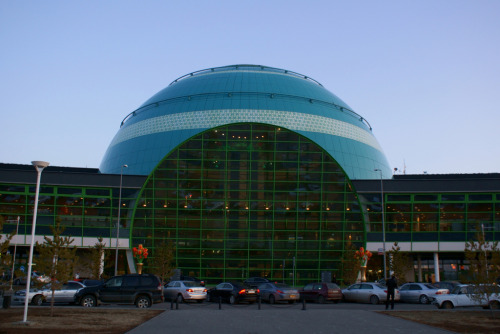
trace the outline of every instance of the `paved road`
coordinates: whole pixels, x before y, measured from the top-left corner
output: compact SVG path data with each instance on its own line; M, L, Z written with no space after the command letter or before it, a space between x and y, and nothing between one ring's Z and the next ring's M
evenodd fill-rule
M234 305L222 304L220 310L218 304L205 303L201 304L179 304L179 308L171 310L171 303L154 304L153 308L166 310L162 314L132 330L128 334L153 333L184 333L195 334L199 333L238 334L270 333L274 334L287 333L322 334L340 333L373 334L386 333L429 334L447 334L451 332L385 315L375 312L385 310L384 305L370 305L345 303L320 305L316 304L307 304L304 311L302 304L275 306L262 303L260 311L257 304L249 305ZM434 305L396 304L396 310L435 310Z

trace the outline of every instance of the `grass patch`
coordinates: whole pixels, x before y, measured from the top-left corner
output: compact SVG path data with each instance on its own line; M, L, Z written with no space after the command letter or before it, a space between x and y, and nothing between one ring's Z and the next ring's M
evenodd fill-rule
M23 308L0 309L0 333L14 333L18 334L31 333L48 333L55 334L70 333L72 334L93 332L103 334L113 334L124 333L132 329L163 312L162 310L140 309L127 310L121 309L85 308L54 308L54 317L50 316L50 307L45 307L41 308L30 308L28 311L28 324L22 323L24 312Z
M447 330L459 333L475 333L479 334L500 333L500 312L495 310L492 314L489 310L485 311L453 310L437 310L433 311L384 311L378 312L395 317L420 323Z

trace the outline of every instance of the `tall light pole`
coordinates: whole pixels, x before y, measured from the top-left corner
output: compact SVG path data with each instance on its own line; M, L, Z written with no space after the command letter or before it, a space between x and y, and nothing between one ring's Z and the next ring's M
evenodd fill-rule
M35 197L32 226L32 229L29 258L25 298L24 311L23 322L26 323L27 321L27 316L29 296L29 290L31 282L32 267L33 257L33 253L35 234L36 223L38 206L39 193L41 176L43 169L50 165L48 162L40 161L32 161L32 163L36 169L37 173L37 179Z
M384 200L383 181L383 177L382 170L377 168L373 171L378 171L380 174L380 179L381 199L381 205L382 223L383 243L383 252L384 272L384 279L387 280L386 261L386 243L385 222L385 213Z
M118 262L119 240L120 219L121 204L122 184L123 172L123 168L127 168L129 166L125 164L121 166L120 178L119 193L118 211L117 224L116 240L115 259L115 271L114 275L117 276Z

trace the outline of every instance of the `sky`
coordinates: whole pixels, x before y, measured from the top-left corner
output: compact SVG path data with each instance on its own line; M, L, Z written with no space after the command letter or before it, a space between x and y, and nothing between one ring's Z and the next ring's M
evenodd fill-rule
M500 154L498 134L500 130L500 0L350 0L203 1L53 0L0 0L0 122L1 128L0 162L27 164L34 160L48 161L55 166L98 168L106 150L124 117L178 77L201 69L234 64L258 64L290 70L312 77L368 120L392 167L407 174L489 173L500 172Z

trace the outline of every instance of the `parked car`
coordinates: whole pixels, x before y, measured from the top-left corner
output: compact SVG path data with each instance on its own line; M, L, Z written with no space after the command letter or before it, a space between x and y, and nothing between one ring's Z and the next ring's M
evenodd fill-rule
M60 289L54 290L54 302L59 303L74 303L74 297L77 291L86 287L83 283L76 281L69 281L63 284ZM51 284L50 283L43 287L43 302L51 302L52 296Z
M431 284L425 283L406 283L399 287L400 295L400 301L404 302L415 303L428 304L438 295L445 294L449 293L447 289L439 289Z
M200 279L196 277L191 276L187 276L181 275L180 278L181 281L190 281L198 283L200 286L204 287L205 285L205 281Z
M223 282L210 289L207 292L207 300L213 302L218 302L220 297L220 301L225 301L231 304L235 304L241 302L247 302L252 303L257 301L259 297L260 292L258 288L254 288L247 285L243 283L235 282Z
M43 302L43 293L42 289L34 288L30 288L28 294L28 302L35 305L41 305ZM22 290L17 290L14 294L12 300L14 302L23 303L25 302L26 294L26 290L24 289Z
M496 309L500 307L500 288L494 293L489 296L489 302L486 295L483 295L481 299L472 298L473 293L474 294L478 295L477 290L473 285L461 284L455 287L449 294L445 294L438 296L431 302L439 308L444 309L451 309L457 307L464 307L481 306L484 308L490 307Z
M195 300L200 303L204 301L207 297L207 289L196 282L192 281L171 281L165 286L164 291L164 298L170 300L176 300L180 302L188 300Z
M342 291L337 284L333 283L318 282L316 283L310 283L306 285L303 289L299 290L300 298L306 300L312 300L318 303L324 303L327 301L333 301L335 304L342 300Z
M101 303L125 303L134 304L139 308L145 308L150 307L154 303L163 301L161 281L157 276L150 274L130 274L126 275L118 276L113 277L101 285L88 287L79 290L75 295L75 303L87 307L93 307Z
M85 287L85 285L80 282L74 281L69 281L63 284L60 289L56 289L54 292L54 302L59 303L74 303L74 296L77 291ZM51 283L45 285L42 289L30 289L28 296L30 303L36 305L41 305L45 302L49 302L52 300L52 296ZM18 290L14 295L14 301L24 303L26 295L25 290Z
M431 284L431 285L440 289L447 289L449 294L456 286L457 286L463 283L456 281L442 281L440 282L436 282Z
M84 279L79 282L83 283L86 286L95 286L103 284L105 282L104 280L88 279Z
M356 283L342 290L343 297L345 301L358 302L365 303L378 304L387 300L387 287L378 283ZM394 301L400 301L400 295L399 288L395 290Z
M51 278L47 276L38 272L34 271L31 276L31 284L33 284L36 282L45 283L49 283ZM27 283L27 276L22 276L24 277L18 277L13 280L13 284L16 285L26 285Z
M260 284L258 288L260 290L260 294L262 301L266 301L270 303L270 304L274 304L275 302L286 301L291 304L299 300L300 296L299 291L296 289L291 287L286 284L282 283L274 283L271 282L267 283Z
M250 277L244 281L245 284L252 287L258 287L260 284L265 283L271 282L269 279L261 277Z

